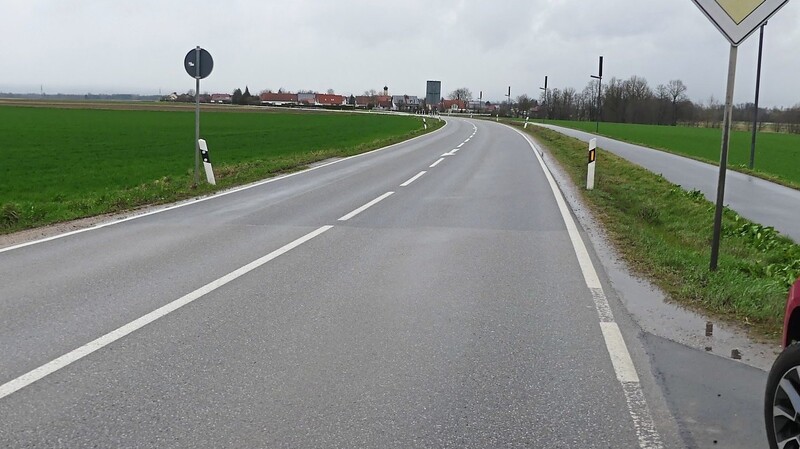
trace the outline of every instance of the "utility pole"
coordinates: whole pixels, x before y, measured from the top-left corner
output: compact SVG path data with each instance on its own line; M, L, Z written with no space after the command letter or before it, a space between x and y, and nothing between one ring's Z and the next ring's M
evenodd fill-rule
M598 75L589 75L593 78L598 80L598 96L597 101L596 132L599 132L599 124L601 116L601 101L602 85L603 63L603 56L599 56L599 68Z

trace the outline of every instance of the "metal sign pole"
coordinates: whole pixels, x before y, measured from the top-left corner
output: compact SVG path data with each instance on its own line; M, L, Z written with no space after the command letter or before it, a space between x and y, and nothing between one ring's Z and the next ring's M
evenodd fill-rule
M603 56L599 56L599 68L597 76L591 75L590 77L598 80L598 95L597 100L596 123L596 133L599 133L599 124L601 116L601 101L602 85L603 63Z
M195 74L196 83L195 100L196 98L195 122L195 157L194 180L194 187L198 186L199 159L200 149L199 150L200 126L200 109L199 105L200 75L201 57L200 53L201 47L197 46L195 50L196 58L195 57L196 65L196 76Z
M762 63L762 57L764 34L764 30L766 25L766 21L761 27L760 32L758 56L756 84L754 109L753 124L749 165L750 170L754 168L754 163L756 144L756 138L758 119L759 98L760 92L761 69Z
M720 159L716 209L715 214L711 255L710 268L713 272L717 269L718 263L724 201L724 195L731 125L734 87L735 81L736 65L738 50L737 46L731 45L730 52L725 108L723 126L723 133Z

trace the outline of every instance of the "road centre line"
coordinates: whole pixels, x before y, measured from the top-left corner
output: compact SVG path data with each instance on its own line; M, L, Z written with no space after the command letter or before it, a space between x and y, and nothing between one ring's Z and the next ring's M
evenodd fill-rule
M426 171L422 171L417 174L399 186L401 187L405 187L409 185L422 176L426 173Z
M445 125L432 133L422 135L400 142L380 148L371 151L350 156L296 172L238 187L208 195L208 196L187 201L160 209L116 220L98 224L93 226L64 233L3 248L0 248L1 253L54 240L119 224L157 214L207 201L282 180L317 170L352 159L361 157L376 153L423 138L442 131L450 124L445 120Z
M443 161L445 159L442 157L435 162L429 166L429 168L433 168Z
M463 142L457 146L457 148L461 148L466 142L467 141Z
M339 219L338 221L346 221L352 218L390 196L395 192L391 191L384 194L362 206L347 214Z
M585 244L572 217L563 195L543 159L539 150L525 133L509 126L526 140L533 151L551 188L568 233L586 284L592 295L600 321L601 331L618 381L622 387L639 444L640 449L663 449L663 444L654 423L629 352L614 317L596 271L589 255Z
M260 267L293 249L330 230L334 226L323 226L304 236L230 273L199 288L188 294L165 305L92 341L43 365L0 386L0 399L5 397L87 356L182 307L193 302L211 292Z

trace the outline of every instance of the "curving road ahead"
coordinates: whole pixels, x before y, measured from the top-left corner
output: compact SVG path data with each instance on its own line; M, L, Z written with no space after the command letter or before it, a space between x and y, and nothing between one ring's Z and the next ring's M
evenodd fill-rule
M451 119L443 130L405 143L174 208L47 241L0 250L0 447L453 447L642 448L683 447L644 348L602 270L594 269L595 256L529 140L516 130L489 122Z

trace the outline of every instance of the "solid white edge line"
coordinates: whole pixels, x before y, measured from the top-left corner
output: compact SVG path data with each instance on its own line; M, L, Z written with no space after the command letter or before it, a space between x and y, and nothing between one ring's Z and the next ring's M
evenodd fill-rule
M429 166L429 168L433 168L443 161L444 160L443 156L442 158L440 158L435 162Z
M417 174L399 186L401 187L405 187L409 185L422 176L426 173L426 171L422 171Z
M564 198L542 156L530 137L518 130L509 126L526 140L533 151L543 171L555 198L567 229L585 281L592 294L600 322L600 326L615 374L622 387L639 444L640 449L663 449L663 444L654 423L643 393L640 382L628 350L618 326L615 322L595 269L590 258L584 242L578 231Z
M300 171L268 179L243 186L233 188L229 190L214 193L204 197L186 201L165 208L99 224L86 228L68 232L32 241L1 248L0 253L38 244L70 236L103 228L142 218L199 203L261 186L317 170L352 159L384 151L440 132L448 126L449 122L445 121L445 125L435 131L428 133L403 141L367 152L343 158Z
M446 153L445 153L441 155L441 157L454 156L454 153L450 152Z
M640 382L628 350L617 323L613 322L601 322L600 325L610 356L617 378L621 382Z
M388 197L395 193L391 191L384 194L362 206L347 214L339 219L338 221L346 221L354 217L360 213L373 206Z
M0 399L5 397L37 381L114 342L221 287L246 274L262 266L270 261L333 228L333 226L323 226L312 232L204 286L145 315L102 336L39 367L0 386Z

